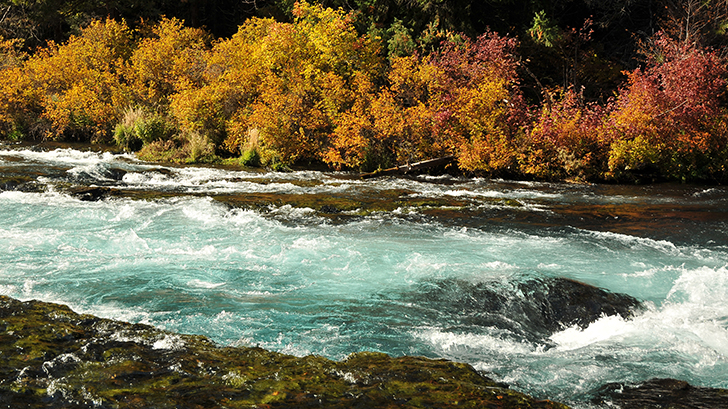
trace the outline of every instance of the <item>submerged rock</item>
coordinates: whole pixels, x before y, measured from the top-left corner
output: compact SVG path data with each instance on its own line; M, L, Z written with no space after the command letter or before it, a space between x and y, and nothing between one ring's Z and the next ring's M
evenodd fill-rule
M652 379L638 385L630 385L622 383L614 383L608 384L599 389L593 403L598 404L604 404L610 407L619 407L623 409L717 409L728 408L728 390L693 386L684 381L672 379Z
M170 333L145 325L127 323L77 314L65 306L35 301L23 302L0 295L0 407L25 408L219 408L268 407L385 408L401 407L544 408L566 408L552 401L540 401L514 391L483 376L467 364L416 357L395 358L379 353L358 353L339 363L318 356L296 357L254 348L219 347L204 337Z
M72 196L77 198L82 201L98 201L114 195L118 195L118 190L105 187L94 186L90 187L86 186L74 186L67 189L68 194Z
M601 317L618 315L627 319L642 307L640 301L626 294L612 293L597 287L564 278L529 279L519 283L494 281L473 283L469 281L452 279L426 284L416 297L427 297L429 303L438 306L431 311L448 316L435 321L442 322L450 321L468 327L476 326L500 328L509 331L516 339L525 338L533 342L542 342L555 332L574 326L584 328Z
M5 191L37 192L43 192L46 188L44 185L36 181L35 178L24 176L17 176L13 175L9 176L4 176L0 168L0 192Z

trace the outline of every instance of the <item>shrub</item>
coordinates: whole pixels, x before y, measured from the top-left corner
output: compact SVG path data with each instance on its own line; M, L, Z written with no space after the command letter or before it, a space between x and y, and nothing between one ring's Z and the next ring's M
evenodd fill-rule
M714 52L702 50L689 43L675 41L659 33L654 39L654 44L646 69L639 69L628 73L628 85L620 91L606 129L613 143L609 158L609 166L612 176L620 178L635 172L656 172L671 179L688 181L715 178L716 168L714 159L720 159L728 138L722 125L728 118L721 102L726 86L726 61Z
M123 21L105 20L93 22L77 36L72 36L65 44L59 45L52 43L45 49L40 50L19 67L9 70L3 70L3 94L8 98L0 108L6 128L9 121L15 129L23 128L38 136L55 139L67 138L106 142L114 126L121 116L117 107L129 105L129 92L120 75L124 62L132 50L131 32Z
M240 158L240 163L244 166L256 167L261 165L260 156L259 151L255 148L244 150Z
M204 135L197 132L185 132L179 137L183 143L182 150L184 157L183 161L189 163L211 163L217 161L215 154L215 148L207 136Z
M606 116L605 109L595 104L584 104L583 97L570 87L557 98L549 98L551 103L544 104L538 117L524 140L520 156L521 171L536 178L552 180L568 178L583 180L596 180L602 178L607 169L606 164L609 145L602 136L602 125Z
M34 86L30 76L25 71L23 66L14 66L0 70L0 106L0 134L21 136L36 136L40 133L37 129L38 120L42 110L42 97Z
M500 36L492 32L486 32L475 41L465 39L463 43L447 43L435 57L433 63L439 73L437 88L430 93L443 103L438 107L436 115L438 132L437 145L454 154L461 169L470 171L494 173L511 173L517 169L515 136L519 127L519 118L525 117L525 109L520 92L517 87L517 74L518 60L513 56L518 42L514 39Z
M184 153L173 140L169 139L167 140L160 140L154 141L146 145L136 154L138 158L145 161L160 162L180 162L184 161L185 155Z
M402 57L393 57L387 79L387 86L377 90L373 85L371 79L365 75L358 76L354 82L356 99L352 107L337 118L329 147L323 159L336 167L346 167L363 170L372 170L400 164L412 163L432 156L434 116L432 101L429 95L435 71L427 59L413 55Z
M340 116L354 104L353 82L356 77L378 72L381 61L378 42L357 33L351 16L340 10L334 10L299 2L294 9L294 22L290 24L255 20L244 25L231 41L243 43L249 51L247 55L236 57L247 61L243 63L238 62L220 77L251 86L255 91L238 94L233 99L239 107L227 118L225 147L239 151L245 147L249 128L259 130L259 150L263 164L270 158L278 157L284 165L300 160L319 160L324 158L329 139ZM221 46L215 50L227 50Z
M154 141L166 138L170 133L166 120L158 114L151 114L139 107L133 108L130 107L125 110L124 115L121 121L114 129L114 139L117 145L128 151L137 151L144 145L148 144Z
M148 28L150 35L142 39L130 57L127 76L132 86L137 100L146 106L155 107L164 107L168 105L170 96L182 89L196 88L201 87L204 83L210 44L212 40L210 34L203 30L184 26L182 21L175 19L165 19Z

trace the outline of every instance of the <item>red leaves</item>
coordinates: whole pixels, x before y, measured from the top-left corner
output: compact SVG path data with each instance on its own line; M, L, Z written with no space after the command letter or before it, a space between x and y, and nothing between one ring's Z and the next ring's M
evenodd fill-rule
M333 167L370 170L454 154L461 170L485 174L555 179L571 178L597 180L652 173L681 181L728 177L728 117L724 101L728 75L725 59L714 52L658 34L652 39L645 67L627 73L627 82L606 106L585 103L578 89L555 90L544 106L527 107L519 87L520 61L516 54L518 40L489 31L474 40L438 31L432 26L413 48L431 54L406 53L388 58L381 38L356 32L352 15L302 1L295 3L293 23L282 23L269 19L250 19L232 38L213 41L203 30L187 28L178 20L163 20L146 32L149 37L138 40L122 22L95 22L63 45L52 44L26 60L0 67L0 129L7 132L33 131L45 137L105 138L126 108L133 107L169 120L173 140L202 152L212 151L232 153L255 150L263 163L290 163L297 160L322 160ZM590 20L581 29L563 33L562 41L571 43L575 54L592 33ZM438 48L432 44L446 37Z
M726 84L726 73L725 61L714 52L700 49L691 44L674 41L660 32L654 39L646 68L628 73L628 86L621 90L609 119L609 130L614 145L609 159L610 171L617 173L634 170L658 172L664 176L683 180L702 179L715 177L711 158L719 158L724 155L726 136L715 124L726 121L726 112L721 103Z

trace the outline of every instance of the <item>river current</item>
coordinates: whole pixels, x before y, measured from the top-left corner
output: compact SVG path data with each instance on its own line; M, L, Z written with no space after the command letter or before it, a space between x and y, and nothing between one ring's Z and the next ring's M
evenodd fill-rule
M206 335L220 345L258 346L298 356L316 354L339 360L356 351L379 351L394 355L419 355L467 362L490 377L532 395L587 409L594 389L609 382L638 382L657 377L677 378L701 386L728 388L728 190L724 187L672 185L626 186L544 183L429 176L361 180L348 174L311 171L280 173L225 168L169 167L137 161L133 156L68 149L40 150L6 147L0 151L0 175L10 180L0 192L0 295L67 304L77 312L152 325L177 332ZM569 327L545 334L531 331L505 310L496 318L478 300L484 289L527 304L531 296L519 284L545 278L567 278L637 298L646 306L629 320L618 316L602 317L585 328ZM99 186L115 193L92 202L68 193L68 186ZM36 189L15 189L17 183L36 184Z

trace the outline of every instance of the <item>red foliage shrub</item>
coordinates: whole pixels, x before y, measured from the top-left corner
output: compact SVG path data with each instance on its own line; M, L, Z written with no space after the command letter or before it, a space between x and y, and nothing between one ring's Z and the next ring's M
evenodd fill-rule
M516 39L500 36L492 32L486 32L473 42L467 39L462 43L450 43L443 46L432 62L440 73L436 87L431 92L441 102L436 110L439 144L457 156L460 168L471 171L510 173L516 171L516 151L515 136L525 115L525 106L518 88L517 59L514 54L517 43Z
M656 172L669 178L687 180L713 178L725 170L725 153L728 136L725 132L726 110L722 102L726 84L726 61L716 53L700 49L689 43L677 42L659 33L654 39L653 48L645 68L628 73L628 84L619 94L605 130L611 138L612 144L609 160L610 171L618 177L626 171L637 172Z
M522 146L520 159L522 172L540 179L561 179L565 178L588 179L596 179L602 176L606 170L606 161L609 145L601 136L601 129L605 114L605 108L595 104L585 104L582 97L570 87L560 97L542 107L540 115L536 119Z

